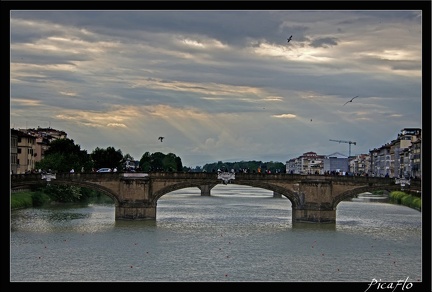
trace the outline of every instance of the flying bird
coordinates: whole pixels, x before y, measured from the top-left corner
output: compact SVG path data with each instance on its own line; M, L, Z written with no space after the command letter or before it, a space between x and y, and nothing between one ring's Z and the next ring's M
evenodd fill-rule
M292 38L292 34L287 40L287 43L289 43Z
M164 136L163 138L162 136L157 139L160 140L162 142L164 138Z
M345 103L344 105L345 105L350 102L351 102L356 98L359 96L356 96L354 97L350 100Z

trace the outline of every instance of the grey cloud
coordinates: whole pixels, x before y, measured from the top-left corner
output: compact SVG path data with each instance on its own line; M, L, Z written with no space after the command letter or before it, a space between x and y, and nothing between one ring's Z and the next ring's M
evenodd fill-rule
M314 39L310 44L310 46L315 47L322 47L326 48L330 47L335 46L338 44L338 39L334 37L326 37L322 38Z

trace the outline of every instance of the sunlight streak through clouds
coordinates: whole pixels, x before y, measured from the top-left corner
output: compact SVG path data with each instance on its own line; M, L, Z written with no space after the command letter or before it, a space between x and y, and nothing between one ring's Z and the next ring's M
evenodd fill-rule
M194 166L226 159L265 160L276 157L282 162L308 151L324 154L346 151L346 147L327 142L329 138L358 141L353 153L364 153L387 142L382 137L396 136L403 127L421 127L422 85L422 12L414 10L389 11L379 10L336 11L253 10L247 11L41 11L12 11L10 19L10 125L18 128L31 127L49 123L52 127L63 131L89 152L98 147L112 146L139 159L144 152L169 151L181 157L184 165ZM344 106L349 99L357 95L355 101ZM156 139L162 134L165 138L163 144Z

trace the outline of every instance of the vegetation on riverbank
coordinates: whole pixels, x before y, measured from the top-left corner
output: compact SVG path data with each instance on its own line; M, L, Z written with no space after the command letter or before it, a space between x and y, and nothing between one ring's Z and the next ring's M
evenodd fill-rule
M36 207L53 202L58 202L58 197L52 196L42 190L34 191L24 191L13 193L11 195L11 210L23 208ZM402 205L421 211L421 197L416 196L400 191L393 191L388 194L390 202L396 204ZM85 196L86 200L90 197L95 197L106 196L99 193L92 193ZM62 202L73 202L74 200L70 200L66 198L62 198ZM76 198L76 194L74 193L70 195ZM112 199L107 197L110 201Z
M11 195L11 208L12 210L16 209L34 207L42 206L44 204L48 203L52 201L50 197L45 193L42 191L35 191L27 190L29 191L24 191L13 193Z
M11 193L10 200L11 198L11 210L32 207L39 207L47 204L70 203L85 203L95 201L100 201L103 203L112 202L112 199L104 194L92 189L82 187L59 185L50 185L42 187Z
M417 210L421 211L421 203L422 205L421 197L414 196L401 191L394 191L389 194L389 198L390 202L397 204L403 205Z

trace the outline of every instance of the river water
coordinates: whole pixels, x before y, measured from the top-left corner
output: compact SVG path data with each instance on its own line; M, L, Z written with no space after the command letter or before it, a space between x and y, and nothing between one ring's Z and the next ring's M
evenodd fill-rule
M172 192L159 199L156 220L136 221L115 221L113 203L96 203L87 205L53 206L11 211L10 268L10 282L246 282L362 282L369 283L373 280L392 282L407 280L415 285L422 281L422 227L421 212L404 206L387 203L379 198L364 199L358 198L340 203L337 208L337 222L332 224L292 223L290 201L285 198L274 198L271 191L233 184L220 185L212 189L211 196L201 196L199 188L189 188Z

